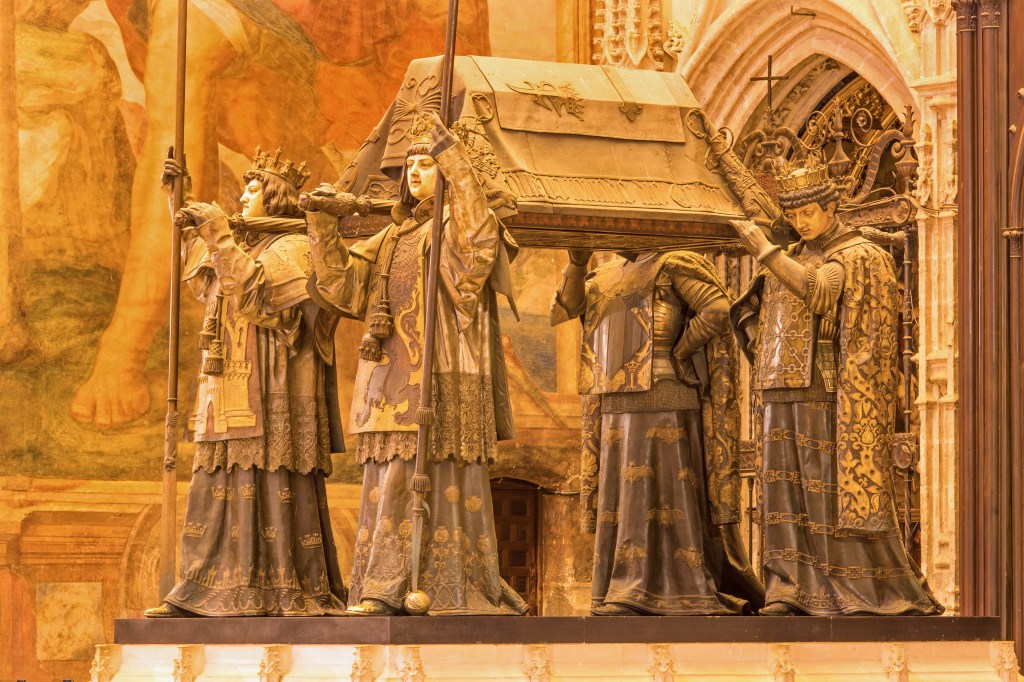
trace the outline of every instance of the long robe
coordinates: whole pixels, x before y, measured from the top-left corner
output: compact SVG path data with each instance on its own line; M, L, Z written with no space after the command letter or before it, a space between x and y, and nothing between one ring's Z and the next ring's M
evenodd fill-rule
M247 252L225 240L212 259L205 244L195 236L183 244L184 279L208 309L208 324L218 332L215 346L204 351L196 404L188 422L197 444L183 532L179 581L164 600L189 612L210 616L342 615L346 591L340 573L327 504L324 480L331 468L324 362L314 350L312 327L316 311L303 287L308 273L308 242L302 235L267 237Z
M896 519L890 455L895 419L898 290L892 256L858 234L838 225L815 242L800 242L788 254L808 271L808 292L802 300L768 270L757 273L748 292L735 303L731 315L740 343L752 365L752 388L760 394L763 407L763 430L758 441L761 494L762 559L768 603L782 603L813 615L868 614L933 614L943 612L905 548ZM753 337L747 332L756 319L758 332Z
M712 266L703 257L687 252L642 255L633 262L609 262L588 275L585 286L576 266L570 265L552 309L553 324L575 316L584 318L580 386L584 401L584 515L596 533L591 608L612 604L659 615L739 613L746 598L759 605L763 593L741 548L727 547L738 517L738 476L734 448L722 447L719 437L729 439L725 398L716 406L701 398L702 390L679 381L677 367L687 366L692 379L709 381L706 345L726 331L729 300ZM726 594L725 583L735 594Z
M495 291L508 292L508 251L514 244L489 209L461 141L437 156L438 166L451 183L451 204L441 243L437 325L433 368L434 424L427 456L432 488L426 499L431 512L424 525L420 588L432 598L429 614L524 614L527 604L500 578L488 470L496 454L496 441L513 435L498 323ZM342 316L372 320L385 295L394 321L394 333L380 341L380 360L360 358L355 381L350 429L358 438L356 459L365 467L351 588L351 603L371 598L398 610L409 588L411 537L410 482L416 450L418 407L423 368L424 297L432 207L428 199L408 217L348 249L330 226L313 230L312 253L316 276L310 288L320 305ZM330 216L310 214L310 220L331 222Z

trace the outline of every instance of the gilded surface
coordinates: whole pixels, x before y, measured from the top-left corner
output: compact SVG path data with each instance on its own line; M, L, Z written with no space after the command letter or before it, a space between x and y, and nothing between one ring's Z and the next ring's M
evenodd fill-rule
M438 328L434 365L439 384L451 380L439 418L456 427L457 443L472 433L484 434L488 423L501 440L513 434L498 324L495 292L512 293L502 286L500 275L507 272L509 253L514 245L504 241L494 213L488 209L464 145L460 143L439 155L438 163L452 182L450 209L442 241L438 303ZM357 367L352 404L351 433L415 432L421 378L426 254L432 221L413 217L347 249L335 232L327 231L311 239L313 259L316 264L316 289L322 301L343 315L362 319L372 310L385 280L395 320L395 333L384 341L380 361L361 359ZM485 445L469 457L492 457L494 448ZM378 447L366 457L380 461ZM429 213L417 210L416 215L426 219ZM446 449L458 453L464 448L451 446ZM489 398L482 394L487 386L492 390Z
M810 387L816 338L815 317L809 307L777 278L765 276L759 322L759 343L752 378L752 387L756 390ZM818 266L824 260L821 254L809 252L805 249L796 251L792 257L799 262Z
M887 252L862 237L848 234L825 250L823 262L841 265L844 275L836 323L828 322L829 335L836 334L837 356L834 373L837 405L835 446L839 469L839 528L841 532L874 533L890 530L896 526L890 469L898 388L897 356L898 352L897 324L900 299L893 260ZM823 345L815 343L815 317L808 305L783 287L774 276L761 273L733 307L732 318L740 334L740 344L754 364L754 374L762 378L763 399L768 399L772 391L785 388L813 388L810 378L823 381L822 369L831 375L830 362L816 363L815 353ZM750 339L742 329L744 319L760 310L757 349L747 347ZM821 384L822 396L812 390L803 400L820 400L827 392L827 384ZM798 256L810 250L795 249ZM815 257L811 265L821 262Z
M889 530L897 525L892 486L891 463L898 385L898 350L897 327L900 299L892 256L865 239L861 238L833 254L832 258L843 265L846 275L839 323L840 329L837 398L837 427L836 450L839 464L840 508L838 524L841 530L870 533Z

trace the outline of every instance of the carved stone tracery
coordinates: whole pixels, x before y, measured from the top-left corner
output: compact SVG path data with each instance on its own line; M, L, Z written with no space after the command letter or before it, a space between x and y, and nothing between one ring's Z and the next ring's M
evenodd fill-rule
M920 0L901 0L901 4L911 31L916 33L920 32L925 13L925 9L922 5Z
M676 672L669 645L665 644L652 644L649 648L651 662L648 668L651 678L653 682L673 682L676 678Z
M663 24L663 0L595 0L593 23L592 60L597 64L630 68L647 68L660 71L666 69L665 59L666 53L674 60L678 58L684 40L681 29L670 26L667 42Z

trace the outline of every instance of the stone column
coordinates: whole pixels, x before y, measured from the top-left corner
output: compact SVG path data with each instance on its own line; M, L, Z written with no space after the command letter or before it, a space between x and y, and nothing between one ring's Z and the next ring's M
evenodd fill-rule
M956 29L949 3L930 3L919 12L908 12L908 24L917 35L920 54L920 77L910 84L915 94L919 125L915 133L919 163L917 198L922 207L917 216L918 312L918 408L920 417L922 566L936 595L951 613L959 613L959 568L957 558L958 526L956 503L958 472L957 410L959 403L956 369L956 292L955 265L957 200Z

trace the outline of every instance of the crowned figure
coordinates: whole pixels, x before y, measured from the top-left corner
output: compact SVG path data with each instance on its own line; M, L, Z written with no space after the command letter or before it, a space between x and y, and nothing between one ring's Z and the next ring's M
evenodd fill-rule
M306 282L312 271L308 239L304 234L267 234L232 232L225 212L215 205L188 202L175 218L183 226L182 279L207 309L199 342L203 350L196 402L187 424L196 444L182 540L179 579L161 606L146 611L148 617L192 615L215 616L343 615L346 595L338 564L325 493L325 477L331 473L331 450L325 362L315 349L314 327L319 310L306 293ZM301 218L297 193L309 176L303 169L257 149L252 168L243 175L242 219ZM168 158L163 178L166 190L182 170Z
M762 557L767 603L761 615L938 614L943 610L907 552L896 517L891 463L898 387L898 314L900 299L894 262L889 253L837 219L840 194L825 165L813 153L802 167L780 168L778 201L786 219L801 239L787 250L770 242L754 222L733 221L741 242L760 265L748 289L733 305L729 316L743 352L751 364L751 385L763 408L763 432L756 435L761 496Z
M390 615L398 613L410 588L412 532L410 483L415 470L420 389L423 378L426 279L437 172L442 172L450 184L439 257L439 282L432 382L435 420L430 433L426 470L431 482L422 548L418 588L430 597L429 615L468 614L522 614L528 606L500 577L488 470L497 453L497 441L514 435L500 337L496 293L511 297L509 262L517 247L489 207L463 143L434 116L416 120L400 178L400 200L392 214L394 222L375 236L347 247L339 235L336 215L321 211L308 213L315 276L309 287L320 305L331 312L368 322L360 347L349 430L357 436L356 458L364 472L351 585L350 615ZM328 196L356 211L356 198L324 184L311 195ZM312 200L303 195L303 205L312 206Z

